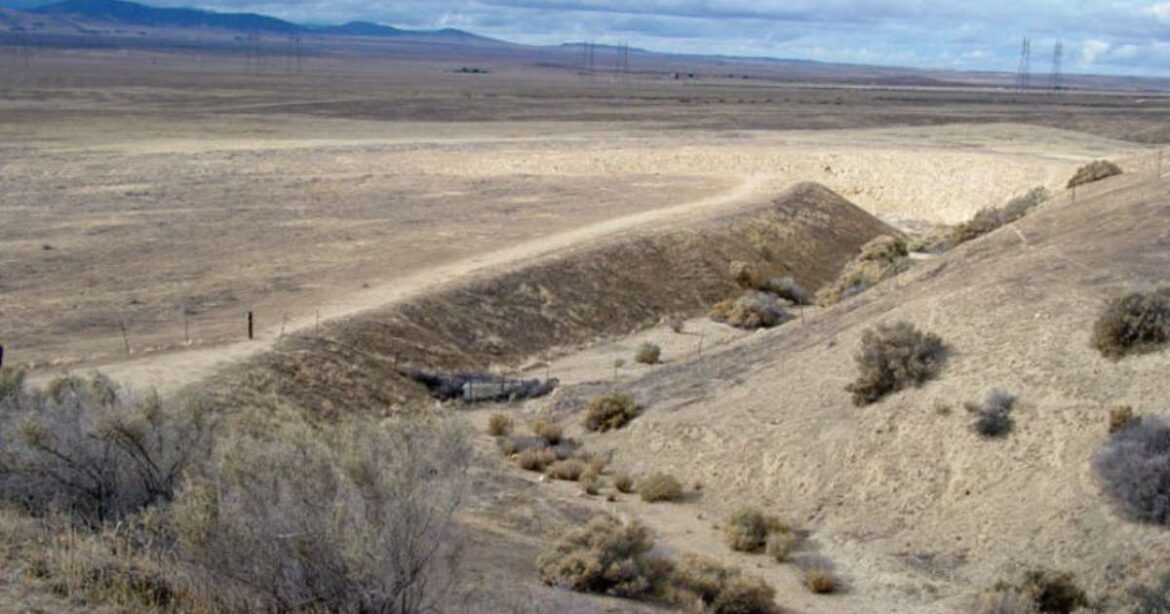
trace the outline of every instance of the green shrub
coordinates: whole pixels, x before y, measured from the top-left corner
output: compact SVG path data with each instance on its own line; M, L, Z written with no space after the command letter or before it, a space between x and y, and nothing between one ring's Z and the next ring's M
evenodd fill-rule
M1093 326L1091 345L1106 357L1116 360L1127 355L1161 350L1170 342L1170 285L1150 292L1135 292L1109 302Z
M592 431L605 432L622 428L638 415L638 409L633 399L630 395L622 393L611 393L598 396L591 400L586 408L586 414L585 427Z
M580 592L612 595L625 598L644 599L653 597L661 590L669 575L669 565L649 556L654 544L650 532L638 523L623 524L609 517L600 517L592 520L586 526L571 530L561 537L552 550L538 558L538 568L543 584Z
M688 554L681 559L674 572L671 584L674 594L672 600L681 605L697 606L698 611L711 614L770 614L778 611L775 602L775 589L759 578L747 575L741 569L725 567L712 559Z
M643 343L638 349L635 355L635 361L638 363L651 365L659 363L661 356L661 348L655 344L649 343Z
M725 541L732 550L744 552L757 552L765 548L770 533L786 533L790 531L789 527L777 517L765 514L757 508L744 507L738 509L732 513L724 527Z
M1068 182L1067 187L1072 188L1102 180L1114 176L1124 173L1121 168L1112 162L1104 160L1096 160L1079 168L1074 175Z
M946 352L942 340L936 335L922 332L908 322L899 322L893 325L880 325L875 329L866 330L862 337L861 350L855 358L859 371L859 378L845 389L853 394L854 405L863 406L876 402L887 395L909 387L919 386L937 375L943 364Z
M637 490L643 501L650 502L677 501L682 499L683 493L681 484L676 478L669 474L659 472L643 478L637 485Z

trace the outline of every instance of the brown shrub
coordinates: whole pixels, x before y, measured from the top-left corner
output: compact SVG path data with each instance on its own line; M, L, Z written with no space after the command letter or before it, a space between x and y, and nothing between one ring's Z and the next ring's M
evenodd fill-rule
M1025 194L1011 199L1002 208L991 208L980 210L971 220L956 227L951 234L950 244L951 248L989 233L1007 224L1015 222L1025 216L1033 209L1051 197L1050 191L1043 187L1038 187Z
M535 435L544 440L549 446L555 446L562 441L563 431L560 426L542 419L537 419L532 424L532 430Z
M591 466L585 469L579 479L583 492L590 495L596 495L600 492L601 484L600 472Z
M902 239L890 236L881 236L863 246L860 254L847 264L838 278L833 284L824 288L817 293L817 302L822 305L831 305L862 292L877 284L906 270L910 264L908 247Z
M804 571L804 580L807 587L813 592L819 594L829 594L835 592L840 587L837 578L831 570L820 568L809 568Z
M1077 586L1071 574L1037 569L1026 574L1022 583L1015 585L1001 581L981 597L976 611L980 614L1030 614L1038 612L1048 613L1067 614L1090 606L1089 600L1085 592Z
M626 494L633 492L634 488L634 480L627 474L620 474L614 477L614 487L620 492Z
M558 460L556 453L552 450L547 448L540 449L530 448L521 451L516 456L516 462L524 470L536 472L542 472L550 465L554 463Z
M764 549L770 532L789 533L789 527L777 517L765 514L757 508L742 507L732 513L724 527L725 541L732 550L744 552L757 552Z
M642 364L646 364L651 365L659 363L661 358L661 348L657 345L650 343L642 343L639 347L635 355L635 362Z
M488 432L491 436L500 437L510 435L513 429L513 421L508 415L501 412L498 412L491 415L488 422Z
M747 575L741 569L725 567L713 560L693 555L687 555L682 558L674 571L671 584L673 601L683 606L694 606L702 612L713 614L770 614L778 611L775 602L775 589L757 577Z
M1095 323L1090 344L1106 357L1117 360L1127 355L1161 350L1170 342L1170 285L1150 292L1135 292L1109 302Z
M768 535L765 548L766 555L774 559L779 563L783 563L789 560L792 554L799 545L799 539L793 532L787 532L775 531Z
M757 268L750 263L742 261L734 261L729 264L729 274L732 279L743 288L748 289L754 289L758 287L760 283L760 274Z
M724 323L741 329L750 330L775 327L789 321L791 317L787 310L782 306L775 295L762 292L750 291L735 299L727 299L713 306L709 313L709 317L714 321Z
M579 460L575 459L568 459L554 462L547 466L545 473L548 477L555 480L570 481L578 481L585 472L587 468L585 464Z
M1123 172L1121 168L1112 162L1105 160L1096 160L1079 168L1074 175L1068 182L1067 187L1072 188L1102 180L1106 178L1122 174Z
M637 490L644 502L678 501L682 499L683 491L681 484L676 478L669 474L659 472L643 478L638 483Z
M941 369L946 354L945 347L938 336L922 332L908 322L899 322L892 325L880 325L863 333L861 350L855 358L859 371L858 379L846 388L853 396L854 405L861 406L871 404L891 393L913 386L919 386L935 376Z
M561 537L551 551L538 558L538 567L542 582L548 585L586 593L607 594L626 598L643 599L652 597L660 592L669 574L669 565L650 557L649 553L653 548L653 540L649 531L638 523L623 524L609 517L598 517L589 522L586 526L571 530Z
M630 395L622 393L610 393L593 398L586 407L586 414L585 427L590 430L604 432L621 428L635 418L638 414L638 409L633 399Z
M1135 415L1133 408L1128 406L1123 406L1110 409L1109 426L1108 432L1111 435L1125 428L1140 418Z

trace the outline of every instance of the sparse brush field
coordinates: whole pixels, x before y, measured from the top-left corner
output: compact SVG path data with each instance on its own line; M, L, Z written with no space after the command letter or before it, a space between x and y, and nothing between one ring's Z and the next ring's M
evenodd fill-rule
M1025 106L1004 92L894 87L842 88L707 76L686 87L644 74L602 86L557 69L496 58L488 74L454 74L444 58L327 60L303 74L252 74L175 54L113 56L46 53L37 71L0 73L0 538L0 611L548 612L902 612L1161 611L1167 598L1170 428L1165 182L1154 181L1150 143L1166 137L1167 98L1074 92ZM542 394L473 398L496 379L538 386ZM445 382L440 396L425 388L428 375ZM251 311L257 339L244 340Z

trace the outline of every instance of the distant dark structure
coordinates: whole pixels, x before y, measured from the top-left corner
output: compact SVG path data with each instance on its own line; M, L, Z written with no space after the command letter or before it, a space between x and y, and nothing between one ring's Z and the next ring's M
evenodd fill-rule
M1020 59L1017 78L1017 88L1020 92L1031 88L1031 42L1030 38L1025 37L1022 42Z
M1049 88L1054 91L1060 91L1063 87L1063 60L1064 50L1062 41L1058 41L1055 45L1054 49L1052 69L1050 77Z

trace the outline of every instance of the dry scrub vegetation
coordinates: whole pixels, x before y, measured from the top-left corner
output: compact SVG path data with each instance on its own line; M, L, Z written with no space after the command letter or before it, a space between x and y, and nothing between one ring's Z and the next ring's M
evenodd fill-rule
M899 322L892 325L880 325L875 329L868 329L863 333L861 350L855 357L859 372L858 379L845 389L853 394L854 405L863 406L875 403L887 395L909 387L917 387L936 376L941 369L946 355L946 349L940 337L936 335L922 332L908 322Z
M1114 163L1106 160L1096 160L1079 168L1074 175L1067 183L1067 188L1073 188L1105 179L1114 176L1119 175L1123 173L1122 169Z
M1092 465L1104 492L1124 515L1135 520L1170 526L1170 428L1160 416L1143 416L1139 418L1130 417L1121 427L1114 431L1094 455Z
M621 428L638 416L638 408L633 398L627 394L621 393L611 393L596 397L590 401L586 408L585 426L588 430L604 432Z
M460 542L452 516L462 501L470 450L464 429L444 420L420 418L381 422L361 418L337 424L310 423L287 411L224 413L195 400L165 405L154 395L138 400L103 376L58 378L43 389L27 390L18 374L3 372L3 395L0 399L0 501L52 522L61 538L37 561L37 572L73 600L180 611L420 611L438 606L458 563Z
M1106 357L1117 360L1127 355L1154 351L1164 348L1170 341L1170 286L1164 286L1155 290L1131 293L1109 302L1095 323L1092 332L1091 345Z
M903 239L892 236L882 236L874 239L862 247L860 253L847 264L834 283L817 292L817 303L821 305L831 305L863 292L884 280L895 276L909 268L910 264L908 247Z
M739 569L725 567L712 560L687 555L678 563L653 555L654 541L648 529L637 523L624 524L608 517L597 517L586 526L568 531L552 549L538 560L541 579L546 584L576 591L671 604L710 614L769 614L776 611L774 589L758 578L745 574Z

